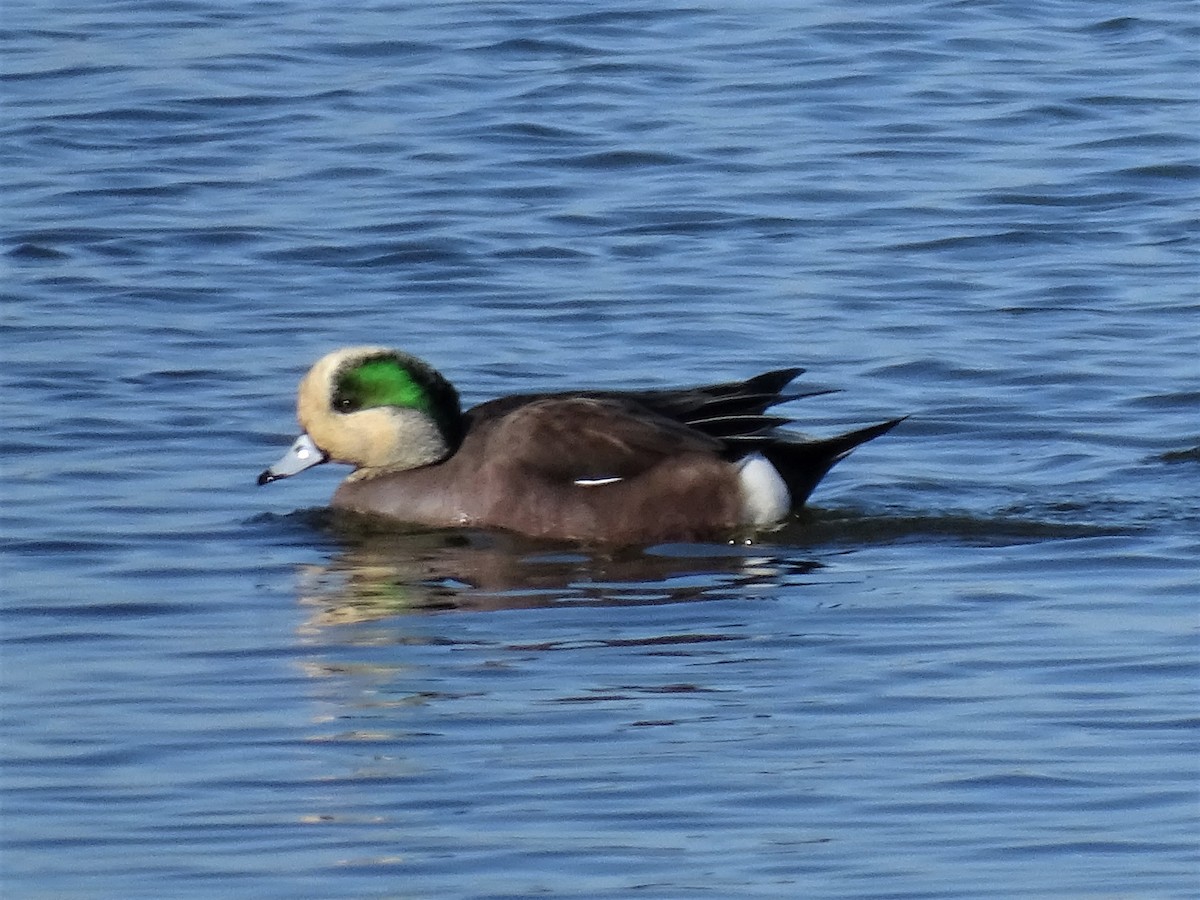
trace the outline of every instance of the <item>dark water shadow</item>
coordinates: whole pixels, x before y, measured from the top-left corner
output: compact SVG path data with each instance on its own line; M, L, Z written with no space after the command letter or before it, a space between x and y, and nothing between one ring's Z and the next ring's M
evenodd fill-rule
M740 544L671 544L634 548L587 548L569 544L537 541L510 534L467 530L410 532L380 529L337 517L326 525L338 535L341 547L324 566L307 566L301 576L301 602L314 608L313 625L350 624L404 613L527 609L566 605L587 606L650 605L700 601L744 593L746 588L778 584L782 578L808 573L823 565L813 560L764 553L760 546Z
M387 520L319 509L257 519L295 538L317 532L329 540L333 551L325 565L306 565L301 571L300 601L313 609L311 625L326 626L373 620L400 614L540 608L566 605L587 606L651 605L756 596L805 583L805 578L857 549L908 542L999 546L1111 534L1112 530L1014 516L983 518L966 514L868 513L844 509L805 509L780 529L752 540L733 540L723 543L674 543L628 548L586 547L571 543L538 541L507 533L466 530L412 530Z
M902 543L934 544L939 542L982 547L998 547L1049 541L1127 534L1136 528L1107 526L1078 521L1089 516L1089 510L1082 505L1058 504L1039 508L1014 506L991 515L979 515L966 512L929 512L902 510L867 512L857 509L805 508L770 536L772 542L806 549L860 547Z

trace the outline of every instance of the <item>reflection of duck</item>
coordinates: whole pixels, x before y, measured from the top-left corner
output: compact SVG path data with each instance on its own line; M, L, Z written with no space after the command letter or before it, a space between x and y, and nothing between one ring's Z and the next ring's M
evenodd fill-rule
M734 382L677 390L601 391L513 396L487 402L462 414L456 390L434 369L412 356L377 346L337 350L318 361L299 385L298 419L305 430L285 456L258 478L261 485L332 459L358 467L335 492L332 505L430 527L469 526L499 528L532 536L616 544L642 544L668 540L696 540L774 525L803 503L821 478L856 446L893 428L898 419L830 438L810 439L777 430L790 420L765 413L777 403L822 392L780 393L803 370L785 369Z
M742 545L672 544L651 548L585 552L576 546L535 541L516 535L468 530L419 532L369 531L372 521L335 516L332 523L345 547L325 566L305 568L301 601L315 608L309 624L318 627L375 620L408 612L497 610L570 605L644 605L695 601L740 595L749 587L775 585L783 578L819 569L820 563L770 555L765 548Z

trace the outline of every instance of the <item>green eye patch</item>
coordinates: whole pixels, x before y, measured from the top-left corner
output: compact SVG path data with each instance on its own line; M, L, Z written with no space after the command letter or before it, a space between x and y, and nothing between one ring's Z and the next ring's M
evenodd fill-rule
M400 361L391 357L382 357L368 360L342 373L337 377L333 400L334 409L341 412L353 412L361 409L383 406L396 406L417 409L431 416L435 414L428 391Z

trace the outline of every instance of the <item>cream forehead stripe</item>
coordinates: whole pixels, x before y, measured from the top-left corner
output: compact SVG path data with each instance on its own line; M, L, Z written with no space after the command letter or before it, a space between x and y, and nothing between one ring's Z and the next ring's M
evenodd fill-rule
M301 381L297 397L297 419L307 431L311 423L318 421L328 413L333 392L333 379L336 372L350 359L392 353L391 348L373 345L365 345L340 349L327 354L317 361Z

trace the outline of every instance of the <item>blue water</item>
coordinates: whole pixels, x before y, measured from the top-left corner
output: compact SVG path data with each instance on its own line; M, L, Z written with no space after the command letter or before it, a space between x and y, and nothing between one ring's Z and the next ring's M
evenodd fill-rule
M1198 9L1190 2L688 4L599 3L31 2L3 4L1 64L3 353L0 888L11 898L368 897L1184 898L1200 893L1200 257ZM807 381L841 390L785 408L817 434L907 413L909 420L835 469L797 521L751 545L672 545L613 553L531 545L495 534L389 534L331 517L324 508L342 472L331 465L263 489L253 479L290 441L294 384L313 358L340 344L391 343L432 360L472 403L515 390L690 384L803 364Z

